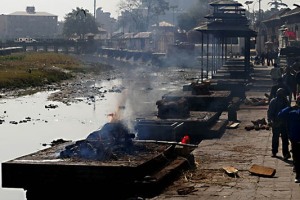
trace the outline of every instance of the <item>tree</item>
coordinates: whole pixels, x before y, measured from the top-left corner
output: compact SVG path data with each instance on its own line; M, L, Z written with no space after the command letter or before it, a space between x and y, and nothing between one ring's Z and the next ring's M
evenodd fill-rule
M140 0L121 0L119 4L119 10L122 11L122 15L119 19L119 25L125 27L125 26L129 28L130 31L134 31L136 30L140 31L144 31L147 29L145 23L142 9L139 9L142 4Z
M152 23L157 23L158 21L158 16L165 13L165 11L169 9L169 4L164 0L121 0L119 4L119 9L125 16L123 16L124 20L122 22L123 27L126 22L128 26L129 24L127 23L133 22L135 25L136 31L146 31ZM129 17L132 20L128 20ZM124 19L126 18L127 20Z
M146 23L149 27L150 23L154 23L157 24L158 22L158 16L164 14L166 10L169 10L169 3L164 0L143 0L142 6L143 5L147 12L146 19Z
M178 16L178 25L180 29L185 30L187 31L192 29L199 25L200 22L205 20L204 16L205 16L208 14L209 10L209 4L210 0L198 0L198 3L196 4L190 9L186 12Z
M80 38L80 39L84 39L86 34L89 33L96 33L99 31L98 30L94 17L90 14L88 10L86 10L77 7L77 8L72 10L72 12L68 13L65 17L65 21L63 29L63 34L68 37L77 36L81 37Z
M268 6L269 4L272 8L272 6L277 10L279 10L280 7L287 7L289 6L281 1L283 0L270 0L272 1L268 2Z

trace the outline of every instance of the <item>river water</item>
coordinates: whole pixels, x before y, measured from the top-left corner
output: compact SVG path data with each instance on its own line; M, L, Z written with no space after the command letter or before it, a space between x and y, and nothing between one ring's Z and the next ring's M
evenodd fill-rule
M43 144L48 144L57 139L76 140L85 138L88 134L102 126L108 120L106 115L113 111L115 98L112 96L118 94L109 94L105 97L108 100L98 101L96 99L95 103L88 103L83 101L75 104L68 105L58 102L47 101L48 92L40 92L36 94L12 99L4 99L0 101L0 118L6 121L0 125L0 155L1 163L45 148ZM7 200L26 200L24 191L21 189L13 189L1 188L0 193L0 199ZM50 104L58 105L58 107L54 109L46 109L45 106ZM18 124L11 123L13 122L18 122Z
M0 98L0 120L4 121L0 125L0 159L1 163L8 161L27 154L33 153L46 147L42 144L48 144L57 139L74 140L72 141L83 139L87 137L89 133L101 127L109 121L108 114L118 111L121 106L124 110L122 116L131 122L137 114L139 116L146 112L156 112L156 107L155 102L160 99L162 95L168 92L182 89L183 84L190 83L191 79L196 77L200 77L198 69L189 70L185 69L172 68L163 70L159 69L156 72L139 69L140 73L130 72L126 75L112 80L92 81L86 87L94 87L109 91L110 89L115 87L124 89L117 92L115 91L105 93L105 95L95 96L92 100L82 96L78 97L81 101L77 101L73 103L67 104L61 102L48 100L48 95L59 91L44 91L31 95L14 98ZM0 187L0 200L26 200L24 189L5 188ZM51 104L58 106L55 108L46 108L44 107Z

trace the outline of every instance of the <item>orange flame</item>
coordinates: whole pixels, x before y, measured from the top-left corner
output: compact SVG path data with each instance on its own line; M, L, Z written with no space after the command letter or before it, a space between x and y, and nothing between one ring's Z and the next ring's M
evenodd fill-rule
M114 122L118 122L116 121L120 120L120 116L118 111L116 111L116 112L108 114L107 117L108 115L108 120L110 123Z
M122 93L121 98L118 100L117 105L116 111L114 111L114 112L107 115L108 117L108 121L111 122L116 122L120 120L122 119L120 118L122 118L124 114L125 106L127 100L128 92L129 91L125 90Z

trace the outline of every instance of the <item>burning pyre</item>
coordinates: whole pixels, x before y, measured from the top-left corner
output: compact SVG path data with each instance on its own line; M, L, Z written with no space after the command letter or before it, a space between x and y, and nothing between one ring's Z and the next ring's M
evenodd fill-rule
M73 144L66 146L65 150L60 153L60 158L78 158L92 160L112 160L110 159L116 160L117 158L114 152L119 151L126 153L131 153L133 145L132 140L136 135L130 133L126 126L120 121L114 121L105 124L100 130L97 130L89 134L85 140L78 141Z

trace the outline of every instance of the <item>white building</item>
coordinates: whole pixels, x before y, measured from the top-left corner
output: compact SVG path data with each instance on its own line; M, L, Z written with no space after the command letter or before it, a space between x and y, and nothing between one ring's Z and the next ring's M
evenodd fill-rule
M58 16L45 12L36 12L35 7L27 7L25 11L19 11L6 15L0 15L0 37L3 39L13 39L21 37L42 38L52 38L56 36L57 32Z

